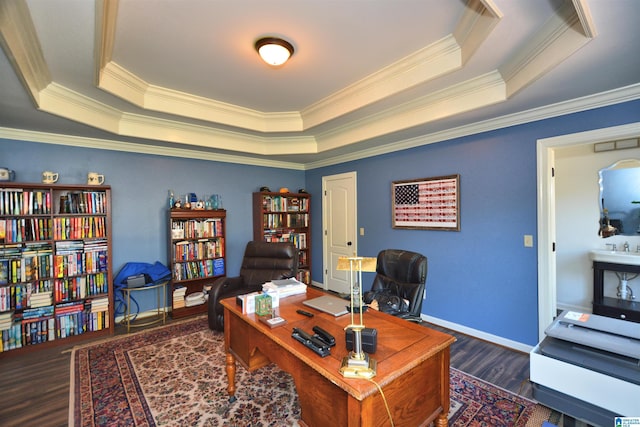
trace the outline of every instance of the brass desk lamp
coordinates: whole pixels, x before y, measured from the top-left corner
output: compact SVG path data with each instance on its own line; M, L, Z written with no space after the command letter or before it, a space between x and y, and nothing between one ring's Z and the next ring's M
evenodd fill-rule
M344 329L351 329L353 333L353 349L348 355L344 357L341 365L340 372L344 377L351 378L362 378L366 379L373 378L376 374L377 362L364 352L362 347L363 313L362 288L362 271L375 272L376 268L377 258L371 257L355 257L340 257L338 260L337 270L342 271L349 271L349 277L351 292L351 323ZM355 313L356 309L359 314L359 320L356 324Z

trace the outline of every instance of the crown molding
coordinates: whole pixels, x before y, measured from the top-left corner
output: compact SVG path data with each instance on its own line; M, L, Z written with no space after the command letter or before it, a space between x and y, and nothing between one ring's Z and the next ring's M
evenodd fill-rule
M144 109L207 121L259 132L297 132L304 131L357 110L410 88L461 68L463 64L461 47L454 36L450 35L366 77L358 82L323 99L299 112L287 112L265 113L153 85L110 60L116 23L113 10L117 8L117 0L104 0L105 7L97 9L98 14L102 11L101 35L103 40L97 42L96 50L101 50L99 81L100 88ZM458 25L458 34L464 34L466 58L471 56L487 36L498 21L496 8L489 9L478 0L468 0L469 10Z
M123 141L102 139L33 131L7 128L0 127L0 138L10 140L69 146L81 148L126 152L141 154L157 155L170 157L185 158L237 164L295 170L304 170L304 165L293 162L276 161L262 158L250 157L239 155L231 155L181 148L132 143Z
M304 168L309 170L391 153L422 146L468 136L552 118L636 100L640 99L640 84L636 84L601 93L507 115L470 124L399 141L381 146L365 149L331 158L307 163ZM637 128L637 124L631 124L625 127L625 137L631 135Z
M25 1L0 1L0 44L5 52L11 52L7 56L23 85L26 89L35 105L39 104L39 93L51 82L51 78L28 7Z
M640 99L640 83L606 92L534 109L428 134L384 145L307 163L277 161L247 156L221 154L198 150L133 143L117 140L99 139L0 127L0 138L20 141L62 145L83 148L98 149L204 160L238 164L297 170L310 170L367 158L477 134L574 113ZM625 135L636 130L638 124L625 125ZM598 130L593 130L591 134L596 135Z
M592 17L590 9L586 0L572 0L575 11L579 18L582 27L584 31L585 36L589 38L595 38L597 34L596 28Z
M479 47L486 39L502 17L502 13L494 4L479 0L468 0L463 15L457 25L453 35L461 47L462 56L461 60L464 65Z
M404 90L462 68L462 64L460 47L453 36L450 35L382 69L302 110L302 114L305 124L305 128L310 128L357 110L373 103L394 95Z
M505 85L499 72L494 71L481 76L477 77L434 93L416 99L408 103L384 111L317 135L318 146L319 152L330 150L346 146L350 144L377 137L482 107L505 101Z
M520 53L509 59L500 69L507 83L507 96L510 97L536 80L548 71L561 63L591 40L583 35L581 23L575 8L566 2L545 24L541 30L519 51Z
M142 109L232 126L244 129L262 132L294 132L301 131L303 126L300 114L296 112L264 113L203 97L152 85L137 76L115 62L109 62L101 69L98 87Z

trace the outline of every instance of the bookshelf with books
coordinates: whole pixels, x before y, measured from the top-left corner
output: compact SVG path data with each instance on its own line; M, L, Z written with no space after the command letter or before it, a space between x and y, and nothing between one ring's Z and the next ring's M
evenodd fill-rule
M273 242L292 241L299 250L299 268L297 279L307 285L311 284L311 221L310 208L311 196L307 193L254 192L253 197L253 235L254 240Z
M16 354L113 333L113 296L111 254L111 190L109 186L16 183L6 182L0 185L0 356Z
M205 296L212 283L219 277L224 277L226 269L225 253L226 211L222 209L210 210L175 209L169 210L169 267L172 273L171 287L172 309L172 318L178 318L206 312L207 308Z

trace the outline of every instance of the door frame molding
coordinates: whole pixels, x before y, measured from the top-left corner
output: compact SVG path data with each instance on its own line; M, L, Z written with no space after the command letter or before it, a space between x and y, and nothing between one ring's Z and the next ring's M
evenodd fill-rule
M537 140L537 215L538 251L538 329L539 341L545 337L544 331L555 318L557 307L556 258L552 245L556 243L555 226L556 221L555 202L555 187L551 173L554 164L555 148L581 145L620 139L637 138L640 134L640 122L541 139Z
M327 203L324 203L326 195L326 184L329 179L352 177L354 185L354 227L355 237L353 242L354 248L357 254L358 237L357 228L358 222L357 195L358 191L357 180L357 171L352 171L348 172L340 173L322 177L322 223L323 267L322 275L323 279L322 288L328 290L328 282L327 278L328 274L327 267L329 265L328 260L328 245L327 241L328 237L328 224Z

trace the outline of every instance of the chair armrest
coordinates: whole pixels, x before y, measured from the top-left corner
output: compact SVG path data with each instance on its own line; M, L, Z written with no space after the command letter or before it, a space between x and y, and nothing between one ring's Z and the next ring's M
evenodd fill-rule
M208 321L210 329L221 331L223 330L223 315L224 311L219 303L220 300L230 296L236 295L241 293L240 289L244 287L244 279L239 275L238 277L226 277L220 278L214 281L209 292L208 305Z
M217 279L212 285L209 294L209 299L217 302L221 299L224 299L228 294L229 296L234 295L235 291L244 287L244 281L243 277L240 276L236 277L225 277Z

